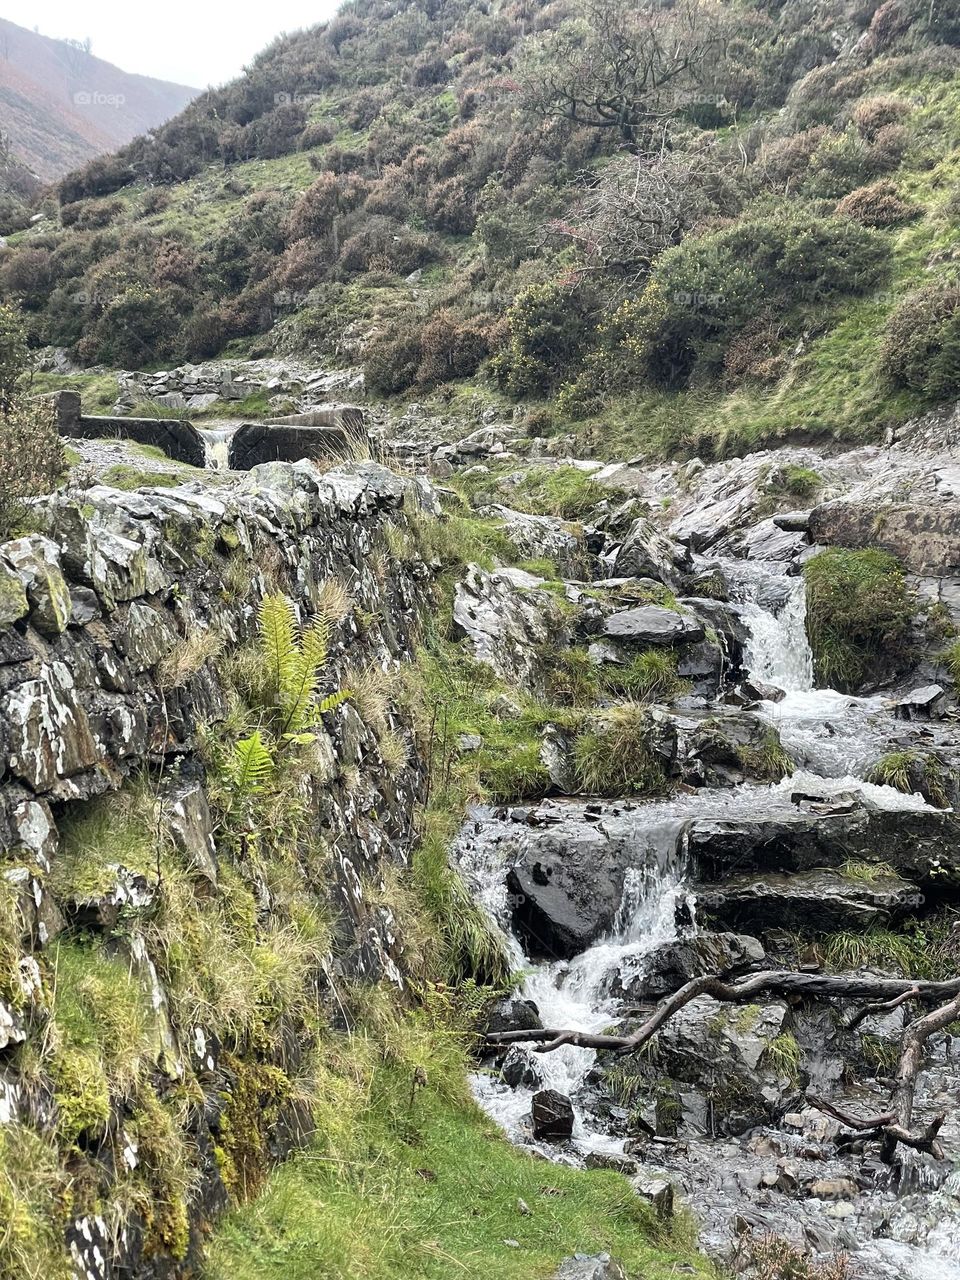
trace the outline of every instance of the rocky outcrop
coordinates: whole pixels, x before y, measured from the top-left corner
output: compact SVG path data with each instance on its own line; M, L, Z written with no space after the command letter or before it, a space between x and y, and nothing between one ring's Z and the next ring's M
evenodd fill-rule
M256 825L230 826L224 793L233 743L245 730L222 722L239 711L227 673L260 664L257 607L266 593L284 594L304 620L335 598L323 690L342 689L346 671L386 674L408 656L429 570L412 554L401 564L389 555L384 529L404 504L407 483L369 463L322 474L310 464L273 463L214 493L195 486L125 494L102 486L43 499L34 514L43 531L0 545L0 845L0 1122L60 1135L86 1191L65 1226L77 1269L90 1280L125 1274L173 1275L195 1269L208 1222L256 1171L308 1133L308 1117L289 1085L310 1045L310 1028L287 1014L278 988L270 1039L239 1036L226 985L220 999L177 1003L170 983L190 939L165 932L175 910L184 929L201 927L205 911L236 910L248 965L275 964L274 988L290 963L288 946L327 915L332 923L296 980L320 1009L332 983L346 979L404 984L405 942L381 891L386 873L409 859L424 776L403 717L388 699L368 718L349 699L330 706L305 735L310 765L294 772L290 802L272 818L289 826L281 870L258 852ZM184 1139L196 1154L193 1187L184 1199L156 1184L146 1125L136 1093L96 1085L101 1069L89 1046L49 1033L67 978L51 976L58 956L119 972L155 1024L155 1047L140 1049L143 1087L157 1106L179 1090ZM11 1051L30 1035L47 1046L27 1078ZM128 1195L123 1178L140 1179L157 1206L148 1218ZM294 933L284 913L293 893L301 907ZM184 953L210 980L204 949ZM229 949L229 920L210 945Z

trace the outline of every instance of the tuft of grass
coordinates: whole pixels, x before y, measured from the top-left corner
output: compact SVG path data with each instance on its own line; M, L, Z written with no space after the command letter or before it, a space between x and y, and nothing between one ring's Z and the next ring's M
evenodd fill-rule
M803 568L807 600L806 626L820 683L847 692L855 692L905 663L908 656L911 623L918 606L907 586L901 566L893 556L876 549L854 551L841 548L830 548L809 559Z
M667 702L688 692L691 685L678 675L678 657L673 651L653 648L634 655L628 664L622 667L611 664L604 665L600 670L600 680L603 687L611 692L622 694L633 702Z
M739 745L734 749L744 772L757 779L772 782L776 782L792 775L795 769L795 763L780 741L778 733L773 729L767 729L759 745Z
M73 1273L63 1242L69 1199L69 1176L51 1136L39 1133L17 1122L0 1125L0 1275L13 1280L69 1280Z
M181 688L208 662L223 651L223 638L217 631L192 626L161 661L157 671L157 679L161 688L168 691Z
M934 755L915 750L889 752L877 760L867 773L867 780L873 783L892 787L906 794L919 793L932 804L941 808L949 807L949 798L945 785L944 768L940 760Z
M897 871L887 862L870 862L850 859L844 862L838 869L840 875L849 880L864 883L873 883L886 878L897 876Z
M795 1086L800 1084L801 1052L794 1034L788 1031L782 1033L769 1042L762 1056L762 1063L776 1074L786 1078Z
M795 464L788 464L774 470L768 478L766 488L768 494L775 497L788 497L803 500L809 500L815 497L824 483L820 474L811 468Z
M580 787L587 793L614 796L643 796L664 792L667 788L667 781L654 749L654 730L646 708L636 703L625 703L591 720L577 738L574 748L574 763Z
M960 639L948 647L946 651L941 654L941 661L946 668L950 678L956 689L960 689Z
M555 467L536 467L526 472L511 494L511 503L516 509L534 514L551 516L566 520L581 520L610 496L610 492L579 467L563 465Z

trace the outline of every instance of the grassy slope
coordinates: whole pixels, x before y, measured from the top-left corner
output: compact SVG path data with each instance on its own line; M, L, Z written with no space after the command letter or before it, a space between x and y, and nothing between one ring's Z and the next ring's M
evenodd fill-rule
M290 1161L273 1175L258 1201L234 1212L218 1232L208 1272L214 1280L342 1280L410 1280L413 1276L444 1280L453 1275L528 1280L551 1275L564 1254L609 1251L646 1280L676 1275L677 1264L686 1264L685 1273L708 1276L712 1270L685 1241L652 1243L661 1234L648 1207L617 1174L544 1164L510 1146L466 1097L441 1098L429 1085L411 1097L411 1077L395 1067L380 1067L373 1076L369 1096L351 1141L329 1154L322 1135L315 1150Z

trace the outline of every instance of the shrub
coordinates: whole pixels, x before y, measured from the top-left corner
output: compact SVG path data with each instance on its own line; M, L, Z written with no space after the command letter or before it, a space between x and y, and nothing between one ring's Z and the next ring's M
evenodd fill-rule
M862 99L855 104L851 112L851 119L860 133L872 141L885 126L900 123L912 110L910 104L900 98L890 95L881 95Z
M12 407L15 387L25 369L27 358L27 348L22 318L18 310L10 305L0 304L0 415L6 417Z
M355 275L370 271L380 271L404 276L439 257L437 244L429 235L414 231L390 218L369 218L361 229L349 238L342 247L338 263L340 271L346 275Z
M315 121L307 123L300 136L298 146L301 151L305 151L328 144L333 140L334 132L332 125L325 121Z
M862 292L878 284L889 261L889 249L878 234L846 219L813 217L801 214L790 217L748 218L703 236L691 237L662 254L641 297L624 303L613 318L625 347L636 357L641 372L659 385L670 387L686 385L696 368L698 374L718 372L733 335L750 325L763 307L777 306L787 312L798 303L825 303L845 294Z
M26 514L26 499L51 492L57 485L65 467L63 449L49 401L22 402L11 408L0 421L0 537L13 536Z
M858 188L840 200L834 211L837 216L850 218L864 226L877 227L894 225L908 221L919 214L920 210L901 198L892 182L884 180L868 186Z
M804 567L807 603L806 626L820 682L846 692L855 692L867 686L874 687L903 665L909 656L909 640L915 606L897 559L877 549L853 550L832 547L811 558Z
M397 394L415 384L422 356L419 330L402 327L397 331L382 334L371 340L367 347L364 359L364 371L365 383L370 389L383 394Z
M291 241L307 237L322 237L328 233L337 217L357 207L363 200L369 189L363 180L352 174L338 176L328 172L322 174L298 199L290 215L287 231Z
M492 368L504 390L514 397L547 392L569 373L572 365L579 363L588 331L588 310L575 290L554 282L531 286L520 293L506 314L506 341L492 361Z
M933 400L953 399L960 391L960 286L931 283L909 294L892 312L884 328L879 355L880 368L892 385L917 391Z
M475 197L467 190L463 177L455 176L443 180L434 187L427 200L426 212L432 226L439 230L457 234L470 234L476 223Z

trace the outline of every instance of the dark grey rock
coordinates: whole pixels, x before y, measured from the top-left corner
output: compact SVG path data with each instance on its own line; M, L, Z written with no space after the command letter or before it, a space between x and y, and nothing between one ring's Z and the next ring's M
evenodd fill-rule
M703 623L690 615L653 605L645 605L612 614L605 619L603 626L604 635L615 640L632 642L642 645L670 645L703 641L705 634Z
M567 1096L553 1089L545 1089L534 1094L531 1103L532 1130L535 1140L564 1141L572 1136L574 1121L574 1112L572 1103Z

